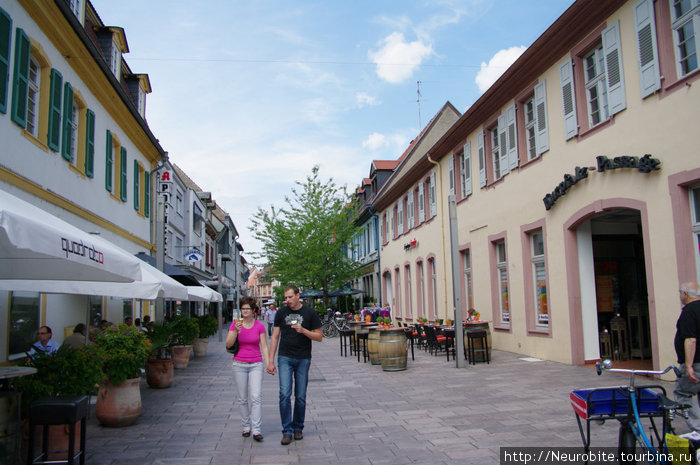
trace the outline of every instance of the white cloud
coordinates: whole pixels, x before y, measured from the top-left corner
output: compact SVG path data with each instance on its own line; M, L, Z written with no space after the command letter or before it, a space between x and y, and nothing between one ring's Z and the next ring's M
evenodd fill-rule
M367 106L374 106L380 103L377 98L368 94L364 92L357 92L356 97L357 106L360 108Z
M411 42L407 42L403 34L398 32L395 32L384 38L379 44L380 48L376 51L369 51L369 59L377 65L376 70L379 77L390 83L399 83L411 77L414 72L421 64L425 59L434 54L432 45L420 40Z
M362 147L367 148L371 150L377 150L384 147L387 147L389 143L385 135L376 132L371 134L370 134L366 140L362 142Z
M498 51L491 59L488 63L482 62L480 70L475 79L476 83L481 93L486 91L517 59L526 50L525 46L518 46Z

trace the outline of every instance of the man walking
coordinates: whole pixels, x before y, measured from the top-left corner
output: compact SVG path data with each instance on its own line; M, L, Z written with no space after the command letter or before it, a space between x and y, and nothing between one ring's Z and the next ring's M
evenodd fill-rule
M277 371L273 360L279 344L278 364L279 368L279 405L283 436L281 442L282 446L290 444L293 438L302 441L305 415L306 395L311 357L312 341L322 341L321 321L317 313L312 309L300 303L299 289L295 286L286 286L284 293L286 306L278 310L274 320L274 327L271 339L270 352L267 369L268 373L273 374ZM292 384L294 384L294 404L293 411L291 404Z
M700 373L700 345L696 344L700 331L700 288L697 282L689 282L681 285L679 292L683 307L676 326L677 330L674 341L674 345L680 370L683 375L676 380L674 391L675 399L680 403L688 404L692 407L688 411L687 424L695 431L700 431L700 407L697 396L700 391L700 383L698 377Z
M274 326L274 322L277 311L277 310L273 305L266 310L265 316L265 320L267 324L268 333L268 337L271 337L273 328Z

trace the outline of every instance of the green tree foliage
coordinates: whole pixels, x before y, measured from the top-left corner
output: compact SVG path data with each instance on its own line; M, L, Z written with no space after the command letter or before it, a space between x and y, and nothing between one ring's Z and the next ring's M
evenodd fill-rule
M347 248L360 229L354 223L358 213L358 203L353 196L348 194L346 188L336 186L332 178L325 182L319 179L319 167L315 166L305 182L296 181L297 187L292 189L292 195L285 197L286 206L279 208L272 206L269 211L259 208L252 220L250 229L264 247L257 258L265 259L272 268L272 272L283 285L293 284L303 288L323 289L325 294L357 276L358 263L348 259Z

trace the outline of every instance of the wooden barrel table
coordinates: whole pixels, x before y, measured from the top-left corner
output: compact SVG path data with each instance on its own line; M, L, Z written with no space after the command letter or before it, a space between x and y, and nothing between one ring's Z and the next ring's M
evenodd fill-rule
M379 331L379 357L383 371L402 371L407 369L407 340L404 328L392 328Z
M381 362L379 358L379 351L380 333L382 330L378 327L370 327L368 330L368 343L367 341L369 358L372 365L381 365Z

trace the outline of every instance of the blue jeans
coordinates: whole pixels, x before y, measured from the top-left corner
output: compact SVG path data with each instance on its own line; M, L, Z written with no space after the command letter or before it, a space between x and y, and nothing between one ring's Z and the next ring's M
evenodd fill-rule
M278 368L280 388L279 393L279 407L283 434L291 434L295 431L302 431L304 426L306 399L306 394L308 382L308 375L311 359L296 359L283 356L278 356ZM294 400L293 417L291 403L292 383L294 383Z

